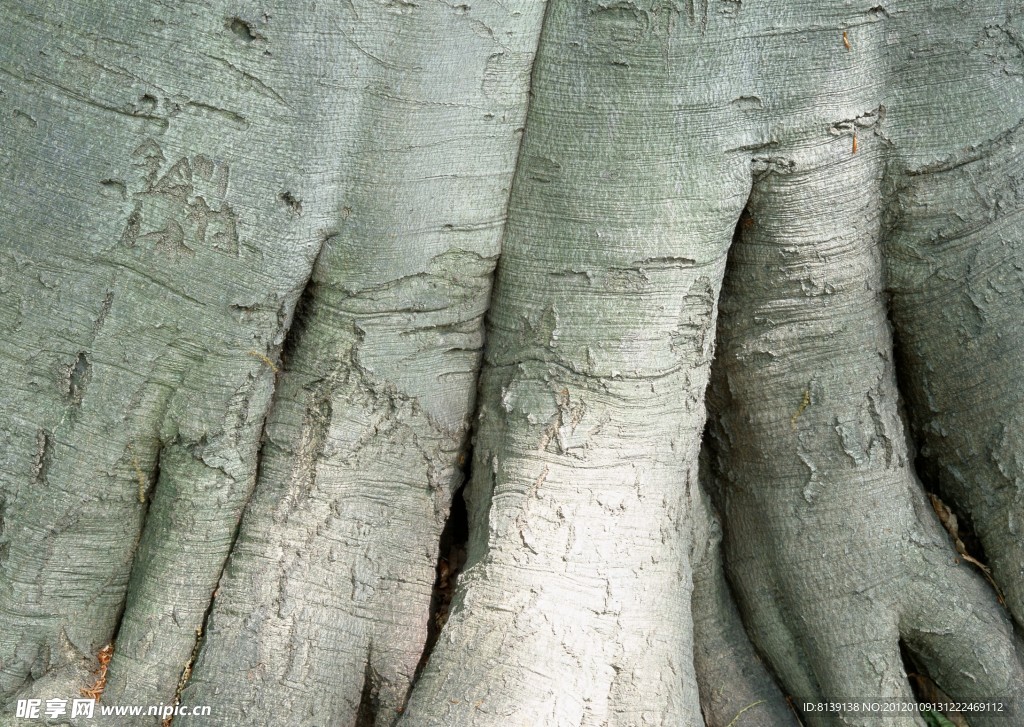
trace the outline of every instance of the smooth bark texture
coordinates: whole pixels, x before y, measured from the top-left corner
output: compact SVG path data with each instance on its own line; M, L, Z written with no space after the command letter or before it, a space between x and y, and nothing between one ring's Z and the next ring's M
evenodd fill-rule
M483 324L523 122L529 74L543 7L528 1L514 3L478 2L471 10L433 2L394 8L369 3L344 19L348 45L373 58L354 96L361 110L348 134L342 174L340 219L319 256L292 331L278 394L267 427L257 493L247 513L214 605L206 638L183 701L223 705L214 718L178 719L179 724L353 724L358 717L390 725L402 709L426 640L441 532L460 476L479 363Z
M469 559L450 618L410 703L403 725L499 725L511 718L530 724L632 725L700 722L692 659L693 633L686 607L690 598L688 487L696 487L696 458L704 416L701 400L713 343L712 316L731 232L746 196L745 166L683 131L699 110L671 79L692 74L698 27L659 2L632 10L595 3L554 3L548 11L534 73L533 94L491 309L471 481L467 493L470 517Z
M331 0L313 3L53 1L34 7L0 0L0 356L0 723L24 697L73 697L95 681L96 653L116 639L103 704L211 704L212 717L175 718L176 725L702 725L792 724L786 701L911 698L899 644L955 699L1005 699L1007 712L972 717L974 726L1024 723L1021 662L1024 276L1018 220L1024 87L1022 4L1005 0L742 3L736 0ZM468 466L469 559L436 649L426 654L442 527ZM928 504L923 483L970 517L1018 631L991 586L957 554ZM802 714L806 724L920 724L913 715ZM710 376L708 463L697 474ZM722 516L722 550L701 479ZM160 720L122 717L107 724L156 724Z

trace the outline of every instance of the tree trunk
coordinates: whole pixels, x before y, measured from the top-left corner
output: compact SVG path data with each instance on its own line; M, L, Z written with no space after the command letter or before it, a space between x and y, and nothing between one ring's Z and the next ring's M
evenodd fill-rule
M1003 712L971 714L972 726L1024 722L1021 502L1024 270L1019 229L1022 3L1005 0L761 5L730 0L330 0L314 3L53 1L36 8L0 0L0 327L5 365L0 414L0 723L25 700L102 694L101 705L211 705L211 716L175 716L174 725L696 725L795 724L789 702L913 699L902 655L957 700L1004 700ZM919 715L806 712L804 724L921 724ZM962 543L944 533L923 488L934 489L960 516ZM468 562L459 574L456 519L465 478ZM160 724L164 716L98 716L60 724ZM708 436L699 466L709 378Z
M491 276L497 258L525 108L527 84L543 7L525 0L511 4L477 3L472 11L439 3L365 7L345 20L345 32L371 59L353 100L360 108L344 138L340 220L320 253L291 332L280 387L267 426L257 492L248 509L213 606L204 647L182 700L224 705L212 722L225 725L277 723L283 711L291 725L351 724L362 711L375 715L376 724L391 724L402 709L426 642L441 534L460 475L474 397ZM210 724L206 717L179 722Z

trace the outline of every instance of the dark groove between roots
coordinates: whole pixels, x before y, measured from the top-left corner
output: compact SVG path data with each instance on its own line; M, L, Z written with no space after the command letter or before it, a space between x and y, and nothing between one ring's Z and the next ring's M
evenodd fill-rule
M463 494L466 485L462 485L453 495L451 509L445 526L441 534L436 578L431 599L428 627L428 633L423 652L415 672L418 677L427 663L430 655L437 642L448 615L448 611L459 575L466 561L466 546L469 535L468 511ZM468 463L463 482L467 482L470 475ZM467 455L467 461L472 459Z
M231 537L231 543L217 579L217 584L211 594L201 624L201 630L196 639L189 661L184 665L175 694L175 702L179 699L181 694L188 685L191 673L208 633L209 622L215 606L215 596L219 588L250 506L256 485L260 482L263 463L263 446L257 448L253 487L239 517ZM281 374L287 369L289 360L296 348L311 307L311 301L315 294L316 286L311 277L306 282L297 300L282 347L281 362ZM266 424L276 400L273 395L260 426L261 442L264 438ZM281 380L279 376L274 387Z

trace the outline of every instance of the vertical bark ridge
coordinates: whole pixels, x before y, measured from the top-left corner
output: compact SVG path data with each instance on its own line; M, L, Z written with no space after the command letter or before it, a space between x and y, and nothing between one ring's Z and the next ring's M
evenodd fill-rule
M893 317L909 411L925 471L942 496L970 515L992 571L1018 624L1024 624L1024 445L1018 431L1024 420L1024 399L1012 384L1024 377L1024 325L1020 322L1024 303L1024 241L1020 234L1020 206L1016 199L1024 184L1020 171L1020 153L1015 150L1022 134L1019 126L969 156L959 155L918 173L901 175L894 201L891 230L886 246Z
M778 725L794 725L798 723L779 686L754 649L746 633L723 569L721 546L721 527L705 488L711 476L706 464L705 449L701 452L700 485L692 490L690 501L694 516L693 581L692 609L694 628L694 664L700 697L702 715L707 727L763 724Z
M699 144L684 129L722 121L704 113L695 90L675 83L703 59L699 28L687 21L678 3L553 3L547 17L534 71L533 95L491 307L471 480L467 487L470 530L468 561L447 623L400 724L497 725L511 719L533 724L699 724L691 654L688 548L689 516L683 499L703 420L700 399L713 340L714 309L726 249L748 187L748 161Z
M215 718L222 724L346 724L360 718L390 725L401 711L424 646L442 529L459 479L482 342L482 323L499 246L542 6L534 3L477 2L471 7L432 1L418 4L361 3L342 29L348 44L367 65L359 79L358 112L344 131L345 155L338 160L344 182L333 229L313 270L310 296L267 424L259 486L246 514L210 620L209 634L182 698L195 703L216 697L230 706Z
M20 215L0 218L5 287L14 297L11 399L5 392L0 427L15 456L0 473L11 527L24 534L0 577L0 612L6 625L0 640L2 697L74 697L91 682L97 651L116 636L118 647L109 668L107 699L152 703L170 700L191 650L255 475L256 450L274 382L274 361L302 281L308 278L326 219L336 208L334 172L318 158L334 146L320 130L336 124L339 108L314 89L337 78L324 63L319 78L303 71L315 57L328 58L329 38L295 34L297 29L323 26L327 13L290 14L271 5L258 13L225 1L202 7L89 2L51 4L37 11L5 6L12 34L0 52L7 75L0 107L31 122L18 126L16 146L4 145L2 195ZM45 429L43 469L35 474L35 429ZM243 15L252 38L243 40L224 20ZM146 476L161 457L159 484ZM295 204L280 201L286 191Z

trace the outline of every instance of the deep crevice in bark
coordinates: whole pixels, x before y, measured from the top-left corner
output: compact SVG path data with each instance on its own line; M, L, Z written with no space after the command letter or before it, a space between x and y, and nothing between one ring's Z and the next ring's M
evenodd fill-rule
M214 590L210 595L189 659L183 667L174 695L174 705L180 704L180 696L189 683L193 667L199 655L208 632L209 621L214 611L215 601L224 573L227 568L250 504L255 488L255 483L260 482L263 459L263 447L258 447L256 454L256 460L254 472L254 485L235 525L225 559L221 565ZM260 427L261 436L264 430L269 413L273 405L272 399ZM164 723L161 727L166 727L172 723L173 719Z
M137 565L136 560L146 527L155 492L159 484L161 469L160 461L163 451L162 446L157 453L151 470L147 474L139 468L134 454L132 453L132 462L136 469L136 475L138 479L138 500L143 510L132 551L132 561L129 573L133 573ZM131 592L130 584L123 593L113 625L111 643L116 644L126 610L128 597Z
M919 704L946 704L954 702L930 677L920 660L916 658L913 649L902 638L899 643L900 653L911 689L916 699ZM943 712L942 716L951 721L958 727L969 727L969 724L960 713Z
M263 446L257 448L254 472L254 486L236 524L231 537L231 542L217 578L217 584L210 596L194 644L189 660L183 665L173 700L177 704L184 689L188 686L192 670L208 632L209 621L214 610L216 596L236 543L243 523L246 519L256 483L260 482L263 463ZM317 286L310 275L296 301L282 345L281 354L281 372L287 369L305 329L305 324L310 315ZM272 396L259 429L262 440L267 420L276 400ZM144 531L145 520L140 532ZM159 477L159 465L156 472ZM164 727L171 723L165 722Z
M459 575L466 561L466 546L469 535L468 511L463 494L466 485L462 485L453 495L449 516L441 533L437 571L430 607L427 638L424 645L423 653L416 669L417 676L422 672L439 637L448 615L448 611ZM468 482L471 474L469 462L471 458L467 456L467 463L463 483Z
M544 0L546 2L537 35L537 43L534 49L522 119L522 127L515 130L519 135L519 141L505 202L499 256L491 275L491 288L485 313L481 351L485 351L487 342L487 323L494 298L494 284L498 276L498 270L502 263L501 254L507 234L513 195L517 185L517 181L520 171L524 169L524 161L523 153L531 103L534 93L534 86L536 78L537 61L544 32L554 3ZM480 371L477 371L477 382L479 386ZM427 663L425 657L421 664Z
M354 727L374 727L379 706L373 671L368 658L364 673L364 679L360 702L354 725Z
M188 660L182 669L172 700L172 706L180 705L180 697L190 678L192 668L197 658L205 637L207 623L212 613L213 609L215 590L208 603L202 619L201 625ZM160 727L170 727L174 719L173 715L163 720ZM218 576L218 589L220 578ZM223 566L221 573L223 575Z
M984 566L983 573L995 592L999 603L1005 607L1004 599L992 580L988 565L988 559L969 513L943 491L938 463L921 454L920 435L907 407L903 392L907 390L907 372L911 365L904 359L905 355L898 336L898 330L894 324L891 309L890 296L887 296L887 315L892 333L893 360L899 398L898 404L900 416L908 438L908 449L913 461L913 467L941 523L949 534L958 553Z
M7 507L6 495L0 491L0 567L6 561L9 553L10 545L9 538L4 536L5 528L5 522Z
M281 353L281 368L282 372L289 369L304 333L308 319L312 316L313 308L313 300L316 296L318 285L311 277L305 285L296 302L289 326L284 338ZM274 407L272 402L270 408Z
M128 449L132 457L132 463L135 468L138 481L137 499L143 510L133 552L137 554L139 545L145 532L150 511L160 479L161 471L161 459L163 452L162 445L155 455L152 469L147 473L140 469L134 454ZM120 621L118 621L118 629L120 626ZM133 556L133 568L134 566L134 554Z

